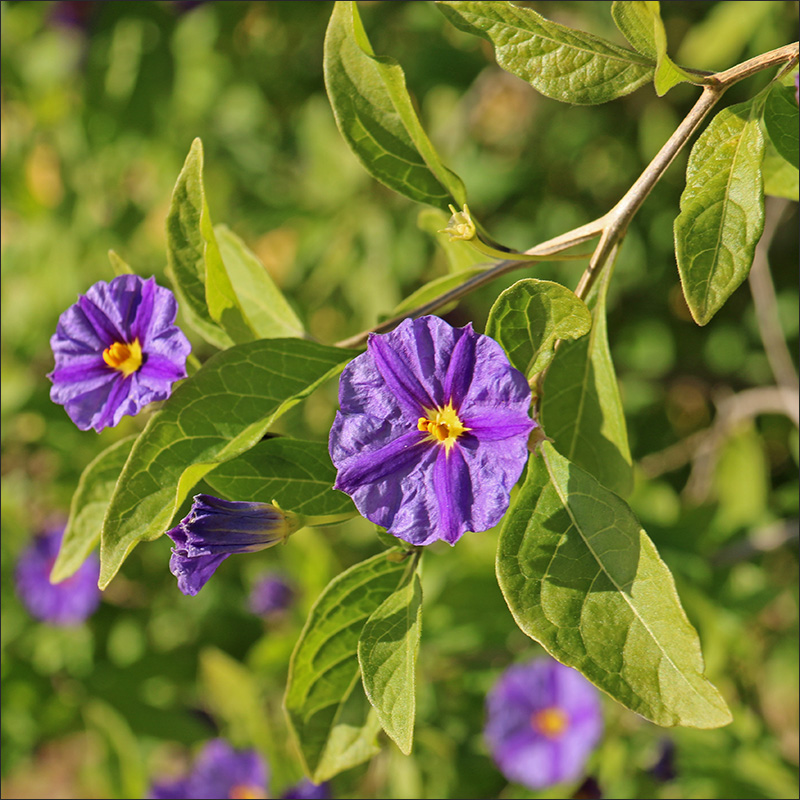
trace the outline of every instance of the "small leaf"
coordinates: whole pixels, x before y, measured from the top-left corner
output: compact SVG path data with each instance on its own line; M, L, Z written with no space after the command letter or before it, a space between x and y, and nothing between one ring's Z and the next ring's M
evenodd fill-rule
M611 359L606 328L606 293L611 271L607 268L605 275L586 300L592 315L592 326L588 335L575 341L565 341L560 345L544 382L541 412L541 422L546 433L555 443L556 447L571 460L588 471L606 487L625 497L633 489L633 472L625 419L619 392L615 370Z
M771 141L767 139L762 167L764 183L764 191L766 195L781 197L797 202L800 198L800 172L778 153Z
M680 200L681 211L674 224L676 255L685 298L695 321L700 325L706 325L737 287L745 280L752 264L755 248L763 231L764 205L761 166L765 144L752 100L725 109L715 116L693 147L688 161L686 186Z
M372 715L374 727L368 721L364 727L352 723L344 712L363 693L357 688L359 669L357 654L358 642L366 622L381 604L399 588L406 574L408 564L391 560L388 556L397 550L381 553L350 568L333 579L320 596L311 611L292 655L284 703L307 773L318 783L369 758L377 752L373 736L380 727L376 715ZM355 720L364 719L360 713Z
M466 201L466 193L461 179L444 165L420 123L407 89L402 68L391 58L375 56L365 32L355 2L341 0L334 4L325 39L324 52L324 71L326 88L340 132L367 171L382 183L413 200L444 209L452 202L461 207Z
M358 656L364 688L368 699L375 709L383 729L395 742L405 755L409 755L412 747L415 712L415 670L420 637L422 592L419 577L415 574L412 580L390 595L367 620L358 643Z
M555 344L558 339L577 339L589 332L592 322L591 313L584 303L569 289L557 283L535 279L523 279L513 285L499 296L490 310L485 333L499 342L506 351L513 366L522 372L529 380L546 368L553 358Z
M203 182L203 152L201 140L195 139L176 183L166 223L168 272L174 284L182 310L193 327L210 343L221 348L253 340L255 336L236 296L222 261L210 218Z
M354 506L349 496L332 488L336 478L336 470L332 463L325 443L297 440L283 437L265 439L239 456L220 465L205 477L206 482L222 497L233 500L268 502L276 501L282 509L308 515L331 515L354 511Z
M560 101L578 104L594 104L606 102L627 94L645 84L653 77L654 69L651 59L586 32L578 31L548 20L529 8L516 6L509 2L482 2L478 0L468 0L461 2L442 2L435 4L455 27L488 40L494 45L496 61L503 69L527 81L542 94Z
M106 514L101 539L101 589L109 583L129 553L139 541L155 539L166 531L180 504L194 485L215 467L254 446L276 419L326 380L339 372L356 352L295 339L269 339L232 347L210 358L195 375L182 382L162 407L150 420L134 446L122 473Z
M795 92L793 88L777 83L773 87L767 96L764 111L764 123L769 136L779 154L797 169L800 165L800 124L798 104L795 98Z
M216 225L214 231L222 259L239 301L257 338L272 338L303 335L304 331L302 324L263 264L238 236L224 225Z
M61 547L50 576L51 582L61 582L76 572L99 542L104 517L116 484L136 439L135 435L119 441L104 450L84 469L71 502L70 513L62 541Z
M675 85L684 81L697 82L696 77L678 67L668 56L666 34L660 12L660 2L626 1L615 0L612 4L611 13L617 26L636 50L657 62L653 81L658 95L662 96Z
M128 274L134 274L132 269L113 249L109 249L108 254L112 269L116 277L117 276Z
M682 609L671 574L626 503L598 483L593 477L558 454L549 442L542 443L540 456L530 458L526 480L500 532L496 570L500 586L518 626L560 661L581 671L587 678L624 705L659 725L713 728L728 724L732 718L722 697L705 676L698 636Z

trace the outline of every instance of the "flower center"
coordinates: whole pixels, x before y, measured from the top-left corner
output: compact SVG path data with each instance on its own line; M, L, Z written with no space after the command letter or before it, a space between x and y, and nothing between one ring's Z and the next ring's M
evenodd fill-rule
M138 370L141 366L143 361L142 350L138 338L135 338L133 342L129 344L122 342L116 342L103 351L103 359L107 365L122 372L125 378Z
M417 426L419 430L428 434L429 439L444 445L448 453L455 442L463 433L470 430L462 423L450 400L444 407L433 409L424 409L426 416L419 418Z
M568 726L568 718L565 712L561 709L557 707L550 707L534 712L531 716L531 724L535 731L549 738L554 739L560 738L566 730Z
M262 790L258 786L243 784L237 784L231 788L228 796L230 800L256 800L265 796Z

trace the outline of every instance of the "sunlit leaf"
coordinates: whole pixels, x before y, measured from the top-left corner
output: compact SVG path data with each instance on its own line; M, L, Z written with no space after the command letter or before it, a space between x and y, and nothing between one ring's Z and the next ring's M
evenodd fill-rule
M712 728L727 724L732 718L723 699L706 677L698 636L682 609L672 576L627 504L557 452L548 441L530 460L526 480L501 530L497 558L498 581L519 628L542 644L559 661L575 668L625 706L660 725Z

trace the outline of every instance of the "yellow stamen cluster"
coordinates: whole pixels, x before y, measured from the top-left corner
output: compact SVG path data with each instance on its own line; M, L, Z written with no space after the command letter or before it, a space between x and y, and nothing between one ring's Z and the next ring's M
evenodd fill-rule
M266 796L259 787L241 784L237 784L230 790L229 795L230 800L257 800Z
M103 351L103 359L107 365L122 372L125 379L140 368L143 362L142 348L137 337L132 343L116 342Z
M444 445L448 453L458 438L465 432L469 430L461 421L451 402L443 407L435 409L424 409L426 416L419 418L417 426L419 430L428 434L429 439Z
M554 739L559 738L566 730L568 726L568 719L566 713L561 709L557 707L549 707L533 713L531 716L531 725L538 732L549 738Z

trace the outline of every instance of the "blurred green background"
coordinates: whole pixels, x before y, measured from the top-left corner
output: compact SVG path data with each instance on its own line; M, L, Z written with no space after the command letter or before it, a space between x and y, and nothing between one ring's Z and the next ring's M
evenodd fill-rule
M311 604L330 577L379 548L366 521L295 535L289 547L229 560L197 598L182 597L168 571L169 543L163 539L138 547L106 592L100 609L83 627L61 630L31 620L15 596L12 573L17 555L44 524L65 519L81 471L105 446L143 427L146 414L98 434L79 431L49 398L50 338L60 313L94 282L113 278L106 251L113 248L139 273L165 283L165 218L172 189L193 137L204 140L206 185L213 221L229 225L259 255L315 338L331 343L379 322L407 294L450 268L429 213L373 181L350 153L337 131L322 83L322 46L330 2L2 2L2 797L142 797L152 776L177 773L197 744L221 732L239 746L285 747L280 703L291 650ZM608 700L606 737L587 767L607 797L776 798L797 796L798 748L797 428L787 416L755 405L713 439L708 458L695 457L700 433L719 420L718 407L745 390L775 385L746 283L703 330L692 323L680 293L671 235L688 154L684 151L665 175L633 223L619 259L609 305L609 333L639 471L632 504L673 572L687 613L700 632L710 678L732 706L734 724L718 731L661 730ZM453 30L430 2L364 2L359 5L375 51L400 60L428 133L468 188L471 208L497 240L521 250L602 214L622 195L688 111L698 91L682 84L659 100L650 86L607 106L574 108L545 98L497 67L485 42ZM389 742L372 762L333 779L338 797L557 797L510 787L488 757L482 736L484 696L505 665L542 652L516 628L493 577L496 531L429 548L424 577L425 604L414 758L406 758ZM672 57L691 68L722 69L796 38L798 3L725 1L662 3ZM767 204L774 229L769 254L776 295L774 314L793 354L798 346L797 203L779 200ZM299 591L299 603L282 621L261 621L246 610L246 595L261 570L282 568ZM285 416L279 430L324 441L335 411L336 385L329 385ZM619 41L606 3L538 2L528 4L551 19ZM451 323L483 325L494 297L524 273L515 273L472 295L446 317ZM582 264L535 264L526 274L576 285ZM273 795L301 774L289 751L273 768ZM664 782L649 773L667 740L675 744L674 775ZM769 77L762 74L732 88L722 105L749 98ZM194 337L195 353L203 360L212 351Z

